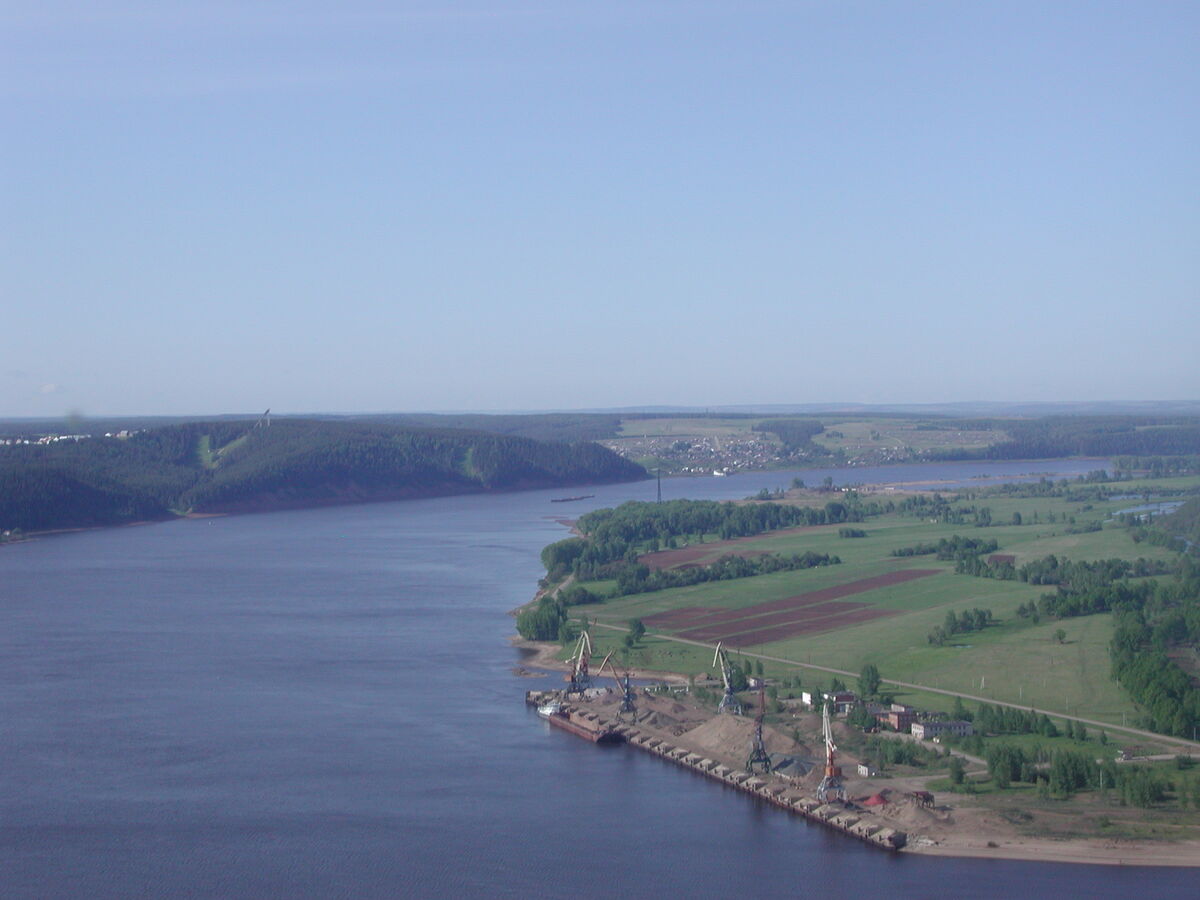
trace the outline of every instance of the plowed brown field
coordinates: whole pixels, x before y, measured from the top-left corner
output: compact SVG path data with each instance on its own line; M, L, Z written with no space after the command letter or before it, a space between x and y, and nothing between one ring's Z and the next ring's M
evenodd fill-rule
M804 634L834 630L896 613L890 610L873 609L866 603L835 602L842 598L938 574L940 569L905 569L787 598L736 609L716 609L701 607L687 607L650 616L644 620L647 624L674 631L681 637L710 643L718 641L731 642L741 647L781 640Z

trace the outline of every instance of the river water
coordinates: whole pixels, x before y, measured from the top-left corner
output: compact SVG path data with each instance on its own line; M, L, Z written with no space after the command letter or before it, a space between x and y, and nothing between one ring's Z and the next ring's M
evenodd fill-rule
M1072 896L1189 895L1196 876L1187 872L891 856L788 816L741 794L627 748L601 748L550 729L522 704L523 691L548 682L515 677L509 610L528 599L540 574L539 549L565 533L553 517L654 495L654 482L595 488L593 500L551 505L560 490L406 502L177 522L69 535L0 548L0 895L7 897L503 897L846 896L871 890L902 896ZM976 473L1074 475L1097 466L1086 461L830 471L838 483L887 479L977 483ZM790 482L795 473L815 484L827 473L809 471L664 481L664 496L735 498Z

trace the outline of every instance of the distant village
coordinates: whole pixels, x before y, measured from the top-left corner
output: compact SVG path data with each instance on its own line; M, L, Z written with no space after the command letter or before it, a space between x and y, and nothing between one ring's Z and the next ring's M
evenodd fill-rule
M666 472L703 476L724 475L743 470L758 470L787 465L866 466L911 461L922 457L922 453L910 447L855 447L852 453L837 449L830 453L819 453L803 449L788 453L777 443L766 438L697 436L685 438L670 436L646 436L604 440L597 442L626 458L644 462L648 459L661 461Z
M727 475L739 470L768 468L786 461L798 461L798 457L783 455L778 444L765 438L693 437L685 439L669 436L640 437L598 441L602 445L624 457L639 460L650 458L661 460L670 471L683 474L712 476Z
M35 437L24 436L8 437L0 437L0 446L33 445L47 445L65 442L77 442L92 439L96 436L89 434L48 434ZM121 430L116 432L105 432L103 437L113 439L127 439L139 432L130 430Z

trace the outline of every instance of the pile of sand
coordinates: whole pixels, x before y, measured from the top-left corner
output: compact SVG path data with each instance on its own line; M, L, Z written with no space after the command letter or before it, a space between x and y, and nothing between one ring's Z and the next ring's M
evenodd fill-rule
M709 756L725 758L736 758L749 753L754 737L755 724L754 719L730 715L716 715L682 735L688 745ZM809 748L770 726L764 726L763 739L767 750L772 757L779 756L805 758L810 755Z

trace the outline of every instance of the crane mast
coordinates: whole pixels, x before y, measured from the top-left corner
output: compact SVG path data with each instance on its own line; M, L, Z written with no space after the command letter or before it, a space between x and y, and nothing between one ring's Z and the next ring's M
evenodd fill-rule
M732 686L730 661L720 642L715 649L713 665L715 668L719 664L724 684L724 693L718 707L718 712L738 715L742 714L741 706L737 699Z
M566 693L582 693L591 687L591 678L588 670L592 649L589 633L586 626L579 636L574 653L568 660L572 665L571 672L565 677L568 682Z
M829 712L830 701L826 698L823 707L823 731L826 750L826 760L823 777L817 789L817 799L823 803L836 801L845 802L845 790L842 781L842 772L840 767L835 764L835 756L836 746L833 740Z
M765 688L764 683L760 681L759 696L759 708L755 723L755 730L750 754L746 766L747 771L752 773L759 768L765 775L772 772L773 767L763 739L763 727L765 712Z
M622 693L622 699L616 715L619 720L628 714L631 719L636 719L637 712L634 692L632 687L630 673L627 668L623 676L618 675L615 664L611 662L611 651L606 657L597 671L598 676L602 674L606 663L611 673Z

